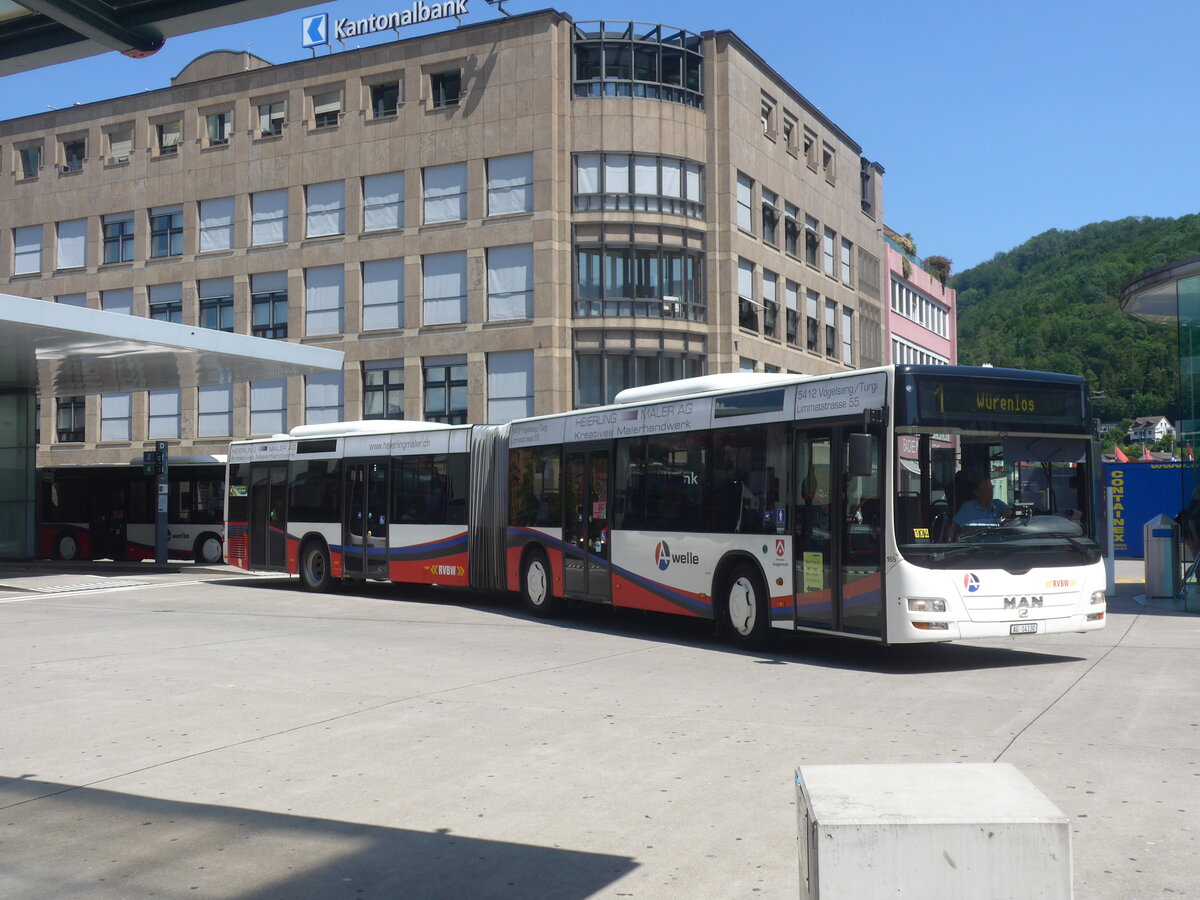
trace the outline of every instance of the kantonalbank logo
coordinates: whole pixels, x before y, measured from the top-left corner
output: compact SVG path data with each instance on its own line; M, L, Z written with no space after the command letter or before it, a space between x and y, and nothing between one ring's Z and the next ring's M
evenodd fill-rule
M699 556L689 551L679 554L672 554L666 541L658 541L655 550L655 564L659 570L666 571L672 563L683 565L699 565Z
M333 39L340 41L361 36L451 17L460 17L468 13L468 0L448 0L438 3L428 3L418 0L408 8L384 14L373 14L361 19L340 18L333 22ZM329 19L327 13L302 18L302 47L309 48L329 44Z

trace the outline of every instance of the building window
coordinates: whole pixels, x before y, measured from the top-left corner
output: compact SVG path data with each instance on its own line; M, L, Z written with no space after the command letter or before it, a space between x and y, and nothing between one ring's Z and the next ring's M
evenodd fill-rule
M129 125L106 133L108 145L108 163L113 164L127 162L132 154L133 144L133 127Z
M423 418L427 421L454 424L465 424L467 419L468 387L466 356L453 357L427 358L423 361L424 403Z
M226 277L201 280L198 285L199 309L199 323L201 327L224 332L235 332L234 315L233 278Z
M784 208L785 242L785 250L790 256L798 257L800 253L799 248L799 237L800 233L799 210L795 205L785 202Z
M61 270L86 267L86 253L87 219L78 219L56 223L57 246L56 269Z
M250 278L251 298L251 332L253 336L272 339L285 339L288 335L288 297L286 272L253 273Z
M228 145L232 129L232 113L228 111L217 112L206 116L208 146L212 147Z
M82 308L88 308L87 298L86 293L75 293L71 294L60 295L55 298L55 302L61 305Z
M114 215L107 215L102 218L103 252L103 263L108 264L119 263L132 261L134 257L134 220L132 212Z
M251 194L251 246L258 246L288 242L288 192L286 188L272 191Z
M842 349L842 362L848 366L853 364L853 333L852 329L853 323L853 311L844 307L842 308L842 333L841 337Z
M340 335L344 330L344 267L340 265L328 266L305 269L306 289L306 314L305 333L310 336L329 335Z
M464 163L424 168L424 221L428 224L464 220L467 215L467 167Z
M430 94L433 108L442 108L459 106L462 82L460 69L455 69L448 71L430 74Z
M852 266L853 244L849 240L842 238L840 248L840 269L841 279L846 285L853 286L853 275Z
M753 180L739 172L737 178L736 202L737 206L736 219L738 227L749 232L753 232Z
M532 350L487 353L488 423L498 424L533 415L534 379L533 375L534 359Z
M85 423L86 401L84 396L71 396L57 399L56 414L56 441L62 443L81 443L85 441Z
M314 129L326 128L335 126L339 123L342 109L340 91L336 91L312 96L313 112L313 125Z
M533 244L525 244L516 246L488 248L487 253L488 321L529 318L533 316Z
M131 401L132 395L129 393L101 394L100 441L129 441L131 437Z
M162 122L155 125L157 153L161 156L177 154L182 138L182 120Z
M324 424L342 421L343 395L343 372L335 371L305 376L305 420L307 424Z
M575 159L575 211L617 210L657 212L705 219L703 177L703 166L696 162L672 157L653 157L614 153L577 155ZM631 184L630 172L636 174Z
M367 176L363 180L364 231L368 232L404 228L404 195L405 185L404 172Z
M760 108L760 120L763 134L768 137L774 139L777 132L776 120L776 107L773 101L765 97L761 99Z
M814 267L819 267L820 239L818 231L819 223L814 217L805 215L805 262Z
M399 83L394 81L370 86L371 110L372 119L397 116L399 96Z
M183 320L182 305L182 284L170 284L150 285L149 290L149 306L150 318L157 320L182 324Z
M835 254L836 234L831 228L825 228L824 233L823 248L824 270L825 274L835 278L837 277Z
M762 204L762 236L764 241L773 246L778 245L778 226L780 215L777 194L764 188L761 190Z
M63 156L62 171L67 172L81 171L86 158L86 138L74 138L62 141L62 152Z
M306 237L310 238L344 234L345 188L344 181L332 181L323 183L308 185L305 190L306 200Z
M465 251L425 255L422 259L423 271L423 324L430 325L466 322L467 308L467 260Z
M759 330L758 305L754 298L754 267L752 263L743 259L738 259L738 309L739 327L757 332Z
M199 205L199 249L201 253L233 249L234 201L233 197L226 197L201 201Z
M703 284L704 252L665 247L607 245L579 246L576 251L575 317L626 316L653 318L679 318L702 322L707 321Z
M806 295L806 310L807 314L806 331L806 349L812 352L819 352L820 320L820 298L817 292L810 289Z
M763 274L762 289L763 316L764 332L767 336L777 337L778 311L778 299L777 295L778 277L775 273L764 270Z
M362 414L364 419L404 419L404 390L403 365L400 360L363 363L363 407Z
M124 315L132 315L132 288L119 288L115 289L100 291L101 310L108 312Z
M817 144L816 135L809 128L805 127L803 133L803 142L802 149L807 165L814 171L816 171L818 162L817 155Z
M197 437L222 437L232 435L232 387L228 385L216 385L198 388L197 403Z
M825 355L830 356L836 356L838 349L837 322L837 306L836 302L827 298L825 302Z
M159 258L183 255L183 214L180 206L151 210L150 216L151 258Z
M281 434L287 432L287 381L283 378L250 383L250 435L268 435Z
M41 225L32 226L20 227L13 229L14 246L14 257L13 274L18 275L40 273L42 261L42 245L43 229Z
M892 285L892 300L891 305L893 312L904 318L919 324L943 338L949 338L949 310L940 304L893 278Z
M363 293L362 298L362 331L395 330L404 328L404 259L367 260L362 266Z
M872 164L866 158L862 158L860 166L860 192L861 208L863 212L872 218L875 218L875 178Z
M148 419L147 438L152 440L157 439L178 439L180 435L180 418L181 402L179 390L148 391Z
M531 153L487 159L487 187L488 215L493 216L532 211L533 207L533 158Z
M786 340L791 345L798 345L799 341L800 315L799 306L799 296L800 286L794 282L787 281L785 287L786 325Z
M601 97L639 97L703 108L703 40L699 35L666 26L641 23L601 22L577 22L574 29L574 96L578 98Z
M20 148L18 152L19 164L22 178L29 179L38 177L42 163L42 144Z
M264 138L281 135L285 121L286 107L283 101L258 104L259 130L259 136Z
M798 134L798 130L796 122L785 114L783 122L783 133L785 148L791 155L797 155L799 151Z
M703 354L675 352L643 353L632 354L627 351L596 353L576 352L575 407L594 406L614 402L617 393L629 387L641 386L705 375Z
M828 144L822 145L822 167L826 180L831 183L835 182L836 178L836 159L834 149Z

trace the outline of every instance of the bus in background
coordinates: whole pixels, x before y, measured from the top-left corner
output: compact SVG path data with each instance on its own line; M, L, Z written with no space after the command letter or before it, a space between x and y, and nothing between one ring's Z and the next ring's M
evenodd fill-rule
M567 599L711 619L740 645L759 646L772 629L833 633L891 644L1093 630L1105 625L1105 577L1095 530L1094 465L1086 385L1082 378L990 368L893 366L821 376L724 374L630 389L609 406L514 421L501 427L380 421L296 428L290 435L230 445L228 561L239 566L295 573L309 589L325 589L334 581L364 578L518 591L535 615L554 615ZM413 495L429 502L446 492L406 531L404 513Z
M126 465L67 466L39 468L39 555L44 558L73 559L155 560L155 478L144 474L141 458ZM226 471L224 456L172 457L168 469L168 556L173 559L187 559L202 564L216 564L222 561L224 483Z

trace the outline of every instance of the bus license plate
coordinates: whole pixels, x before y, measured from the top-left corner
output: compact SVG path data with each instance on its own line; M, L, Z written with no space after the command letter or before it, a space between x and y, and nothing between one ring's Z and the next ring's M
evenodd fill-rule
M1019 623L1010 625L1010 634L1029 634L1037 632L1037 622L1030 622L1028 623Z

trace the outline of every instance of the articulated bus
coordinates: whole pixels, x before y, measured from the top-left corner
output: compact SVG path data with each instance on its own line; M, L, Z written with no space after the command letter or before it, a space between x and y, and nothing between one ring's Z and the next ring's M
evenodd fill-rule
M230 445L226 559L234 566L298 574L303 587L322 591L337 582L369 579L519 592L532 613L549 617L574 600L711 619L740 645L759 646L772 629L832 633L890 644L1095 630L1104 627L1106 582L1096 530L1095 464L1086 384L1080 377L989 368L902 365L819 376L745 374L706 376L623 391L611 405L487 426L381 421L302 426L287 434Z
M143 474L143 461L139 458L126 465L57 466L39 469L38 553L42 558L74 559L155 560L155 477ZM222 557L226 458L220 455L171 458L168 468L168 556L173 559L188 559L200 564L220 564Z

